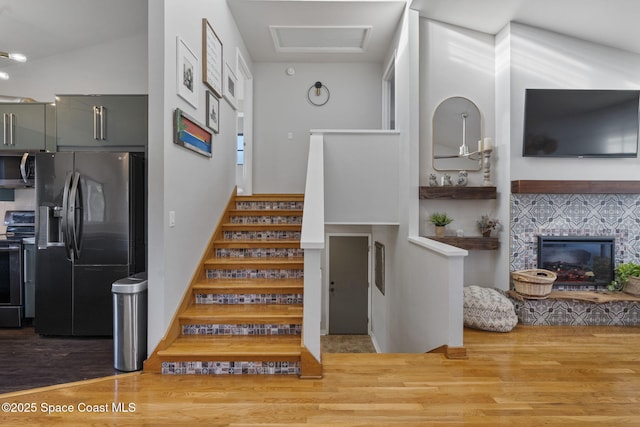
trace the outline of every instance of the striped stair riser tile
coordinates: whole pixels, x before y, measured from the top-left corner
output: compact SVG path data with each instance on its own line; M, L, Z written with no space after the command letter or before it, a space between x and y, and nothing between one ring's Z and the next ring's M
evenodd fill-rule
M225 240L300 240L301 236L301 232L297 231L289 231L267 230L263 230L259 231L226 231L222 234Z
M232 216L229 221L233 224L302 224L302 216L267 216Z
M241 210L302 210L304 203L302 202L289 202L257 201L252 202L236 202L236 209Z
M225 258L242 258L246 257L255 258L301 258L305 255L303 249L295 248L247 248L239 249L219 248L215 250L216 257Z
M251 361L202 361L204 362L195 361L193 362L162 362L162 374L174 374L178 375L189 374L214 375L300 375L300 362L273 362Z
M294 279L299 278L303 278L304 274L303 270L258 270L244 269L236 270L214 269L208 269L206 272L207 279L218 279L222 278L231 279L249 279L256 278L283 279L290 278Z
M196 335L200 336L204 335L211 336L228 336L232 335L239 336L258 336L281 335L301 335L302 327L300 324L245 324L241 325L235 324L191 324L182 326L182 335Z
M229 304L233 305L248 304L303 304L303 294L195 294L195 304Z

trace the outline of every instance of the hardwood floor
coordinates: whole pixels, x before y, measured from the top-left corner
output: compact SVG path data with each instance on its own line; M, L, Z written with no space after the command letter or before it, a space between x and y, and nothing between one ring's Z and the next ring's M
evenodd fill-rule
M511 332L506 334L467 330L464 337L468 360L449 360L438 354L323 354L324 379L306 380L286 376L173 376L150 373L125 374L103 379L1 395L0 400L4 405L0 420L5 425L181 425L232 426L279 425L355 425L420 426L441 424L460 425L596 425L601 426L640 425L640 327L536 327L519 325ZM70 405L54 407L59 410L72 408L74 412L45 415L48 405ZM22 413L7 412L5 408L18 410ZM25 408L34 410L27 414Z

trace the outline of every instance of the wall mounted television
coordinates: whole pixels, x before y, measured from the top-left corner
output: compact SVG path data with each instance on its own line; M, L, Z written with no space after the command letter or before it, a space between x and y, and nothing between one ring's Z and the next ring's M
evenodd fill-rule
M639 114L640 104L640 90L587 90L565 89L527 89L525 96L523 157L608 157L612 158L637 157L638 151Z

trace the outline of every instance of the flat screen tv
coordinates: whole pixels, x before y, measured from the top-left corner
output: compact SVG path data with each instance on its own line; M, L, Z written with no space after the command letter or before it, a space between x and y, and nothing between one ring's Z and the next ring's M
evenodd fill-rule
M637 157L638 145L640 90L607 90L527 89L525 99L523 157Z

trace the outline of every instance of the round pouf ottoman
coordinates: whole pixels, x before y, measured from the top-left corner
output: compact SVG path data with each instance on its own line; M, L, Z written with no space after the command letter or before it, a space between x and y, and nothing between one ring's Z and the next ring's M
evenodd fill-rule
M512 302L505 296L495 289L477 286L469 286L464 288L464 326L488 331L503 332L509 332L516 326L518 319Z

